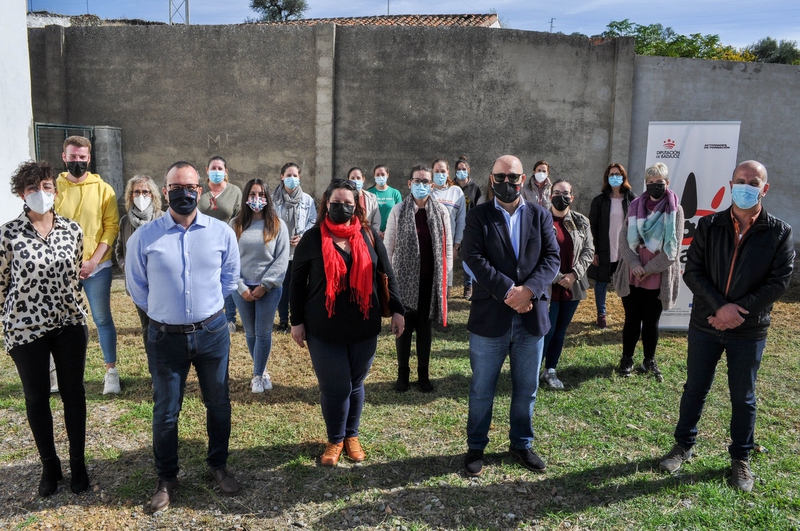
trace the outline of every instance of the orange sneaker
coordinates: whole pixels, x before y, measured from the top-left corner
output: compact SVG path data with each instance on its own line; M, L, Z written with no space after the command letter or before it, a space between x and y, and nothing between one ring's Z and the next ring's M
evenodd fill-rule
M365 458L365 454L362 447L357 437L344 438L344 450L347 455L352 461L357 462L362 462Z
M336 466L338 462L342 452L343 446L343 442L337 443L332 443L328 442L326 445L326 448L323 454L321 455L320 460L321 465L326 466Z

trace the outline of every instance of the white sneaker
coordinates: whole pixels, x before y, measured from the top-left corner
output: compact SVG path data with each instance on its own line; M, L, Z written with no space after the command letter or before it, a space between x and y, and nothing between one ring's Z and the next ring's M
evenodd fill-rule
M271 390L274 388L273 387L270 376L266 371L262 377L263 389L266 391Z
M541 378L550 388L560 390L564 388L563 384L557 377L555 369L546 369Z
M234 334L236 331L236 326L235 322L229 322L227 323L228 329L230 334Z
M50 380L50 393L58 393L59 391L56 369L53 359L51 355L50 360L49 376Z
M264 385L262 377L258 376L254 376L251 381L251 393L264 393Z
M120 381L118 372L116 368L111 368L107 370L104 379L104 387L103 394L119 394L121 389L120 388Z

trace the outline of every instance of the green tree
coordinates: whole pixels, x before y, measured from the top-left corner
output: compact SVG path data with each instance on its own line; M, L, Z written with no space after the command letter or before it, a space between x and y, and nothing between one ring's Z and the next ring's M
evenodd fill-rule
M792 41L782 40L779 42L770 37L766 37L747 47L748 51L753 54L758 62L788 64L800 64L800 49L798 49L796 41Z
M308 9L308 4L306 0L251 0L251 9L260 14L256 21L263 22L276 22L301 19L303 15Z
M603 37L635 37L635 53L640 55L678 57L744 61L752 60L752 56L729 46L725 46L720 43L720 36L713 34L705 35L698 33L687 35L678 34L670 27L665 27L660 24L642 25L634 23L627 19L620 21L613 21L607 25L607 30L603 33Z

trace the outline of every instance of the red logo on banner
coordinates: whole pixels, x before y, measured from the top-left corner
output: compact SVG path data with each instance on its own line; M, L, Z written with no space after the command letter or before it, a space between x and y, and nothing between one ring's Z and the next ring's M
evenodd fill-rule
M668 149L674 149L676 142L673 140L668 138L667 140L663 142L663 146Z
M726 186L721 186L713 198L710 205L710 210L698 208L698 197L696 179L695 173L691 172L688 176L686 181L681 199L681 205L684 211L685 220L684 225L684 233L682 243L685 246L690 245L695 234L697 225L691 220L696 217L701 217L712 214L718 211L725 194Z

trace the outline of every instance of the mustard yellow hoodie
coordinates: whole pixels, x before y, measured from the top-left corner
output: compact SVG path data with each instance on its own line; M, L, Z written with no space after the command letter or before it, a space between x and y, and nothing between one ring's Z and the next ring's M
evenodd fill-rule
M119 231L119 212L115 193L112 187L103 181L99 175L88 173L85 179L79 183L75 183L67 179L67 172L62 172L56 182L58 193L55 199L55 210L60 215L78 222L84 233L84 240L83 261L88 261L96 250L100 243L105 243L110 247L101 259L101 263L112 258L115 239Z

